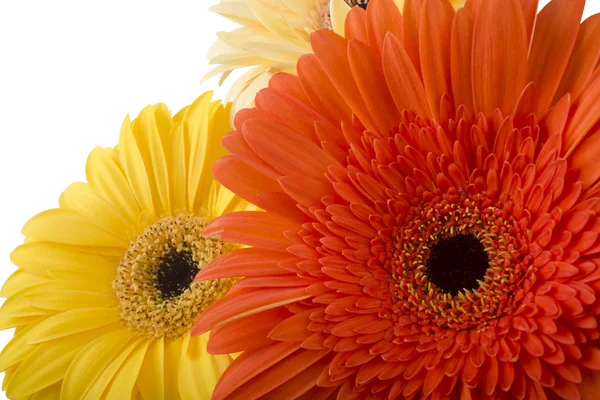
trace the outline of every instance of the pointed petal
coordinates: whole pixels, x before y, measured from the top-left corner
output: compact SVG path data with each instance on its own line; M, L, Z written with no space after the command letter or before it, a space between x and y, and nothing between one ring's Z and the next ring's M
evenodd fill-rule
M580 28L579 33L566 69L559 87L555 96L555 103L567 93L571 93L571 98L576 99L585 87L588 82L600 59L600 14L595 14L582 23Z
M475 21L473 43L472 75L475 110L490 116L497 107L505 115L509 114L513 109L525 84L526 72L527 44L524 20L521 7L516 0L490 0L483 3Z
M244 353L234 361L232 365L227 369L219 381L213 395L213 399L218 400L224 399L246 383L251 379L292 354L300 347L300 343L293 343L279 342L263 349L252 352L248 352Z
M292 244L291 241L284 236L284 232L295 227L276 215L270 213L259 211L241 211L228 214L214 220L203 230L203 236L208 237L216 235L222 240L235 243L239 243L262 248L274 250L284 250Z
M384 43L383 58L383 65L386 81L395 103L399 111L409 110L423 117L432 116L424 87L407 53L397 38L391 34L388 34Z
M255 288L241 289L232 293L231 291L222 299L205 310L196 321L192 330L193 335L200 334L228 322L259 312L302 300L311 297L302 286L299 288L277 288L273 289Z
M30 344L39 343L98 328L111 324L120 320L119 310L115 308L84 308L69 310L48 318L36 326L29 339Z
M538 15L531 48L529 55L528 80L536 83L538 90L538 104L534 111L538 115L543 115L551 105L570 58L577 37L585 3L585 0L552 0ZM548 67L551 63L552 69Z
M313 50L319 62L346 102L368 130L376 131L377 129L365 104L358 88L354 82L347 54L348 41L332 32L325 30L321 30L311 34L311 42Z
M451 37L451 68L452 90L456 107L463 105L469 110L473 109L472 81L471 74L471 64L474 17L464 8L458 11L454 19Z
M74 210L58 208L48 210L40 213L29 220L24 226L22 231L24 235L35 238L40 241L46 241L71 245L113 247L120 248L128 248L128 241L118 237L102 229L96 225L86 220Z
M137 378L138 386L144 400L164 400L165 386L164 382L165 378L164 370L165 366L165 358L164 354L165 350L164 336L154 340L147 349Z
M68 399L83 399L85 395L105 369L130 342L132 335L128 328L123 328L106 334L101 336L87 344L77 355L73 360L66 373L61 391L61 398Z
M452 34L452 28L455 12L451 4L444 0L426 0L423 7L419 29L420 59L422 73L429 104L435 119L440 120L440 102L443 95L452 92L450 61L450 46L449 39Z
M564 137L565 142L563 148L565 151L565 159L569 156L586 136L589 132L600 119L600 101L597 100L600 98L600 69L597 69L591 78L587 86L573 104L572 109L574 111L568 123Z

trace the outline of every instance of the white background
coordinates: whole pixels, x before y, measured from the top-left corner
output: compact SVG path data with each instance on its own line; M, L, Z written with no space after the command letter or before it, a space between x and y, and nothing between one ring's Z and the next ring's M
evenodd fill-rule
M231 29L231 23L205 11L218 0L120 1L6 1L0 3L0 284L14 269L9 258L10 251L23 241L19 231L26 220L36 213L56 206L59 194L72 182L84 180L85 161L90 150L96 146L113 147L117 142L120 125L127 113L134 117L146 105L164 101L174 112L189 103L206 89L215 89L215 79L200 87L200 78L208 69L205 53L216 37L215 31ZM600 11L600 0L588 0L586 16ZM12 332L0 332L0 346L4 346ZM222 97L226 90L220 89L216 94Z

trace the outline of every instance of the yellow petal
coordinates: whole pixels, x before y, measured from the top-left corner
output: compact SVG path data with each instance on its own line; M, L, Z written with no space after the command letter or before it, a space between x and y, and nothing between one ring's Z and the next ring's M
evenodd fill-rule
M2 304L1 311L1 315L4 317L20 317L43 316L49 316L55 313L49 310L43 310L36 307L25 301L21 296L17 295L8 299ZM29 288L22 291L24 292L28 291Z
M119 310L115 308L85 308L66 311L51 317L43 321L34 329L28 343L39 343L94 329L111 324L120 320Z
M143 339L129 356L125 363L119 369L109 387L108 391L105 395L107 399L116 399L124 397L128 399L130 398L134 398L134 392L136 389L136 382L143 362L150 343L150 341Z
M334 32L341 36L345 36L345 23L346 17L349 12L351 8L344 0L331 0L330 5L330 11L331 21Z
M9 398L30 395L63 379L69 367L79 352L93 340L99 336L103 336L109 332L115 330L116 326L112 325L99 329L71 336L65 339L60 339L47 342L37 346L23 361L15 372L10 381L7 388L7 394Z
M103 198L126 216L129 223L138 228L138 221L141 211L126 177L113 157L114 151L111 150L107 151L97 147L89 155L86 166L86 177L91 187Z
M128 242L137 233L128 220L119 213L119 211L103 199L98 196L88 184L77 182L69 186L62 194L62 207L70 208L76 211L85 219L91 223L112 234Z
M70 365L65 375L64 381L61 392L61 399L65 400L82 399L102 372L129 343L132 337L131 331L127 328L123 328L106 334L99 337L86 345L77 355Z
M138 118L135 122L133 131L136 142L143 160L152 196L155 214L159 217L170 213L168 169L160 133L156 119L155 111L161 112L164 108L150 106L143 109Z
M102 293L114 293L112 286L112 282L115 278L115 271L109 272L102 276L95 274L77 271L59 270L50 270L49 275L58 281L71 283L73 288Z
M33 286L48 281L48 279L37 275L31 274L23 270L18 270L9 276L9 277L3 285L0 291L0 297L7 298L13 296L17 292L27 287Z
M128 248L128 242L103 230L96 225L86 220L74 210L66 209L51 209L38 214L29 220L23 228L22 232L24 235L33 237L40 241L44 241L74 245L111 247L124 248Z
M103 369L101 373L90 386L84 398L86 400L95 400L100 398L104 392L106 392L113 378L115 378L118 371L127 364L127 360L133 355L134 350L142 345L142 350L145 351L147 346L148 341L144 338L138 337L129 341L126 347L123 348L113 355L107 366ZM139 368L135 371L131 370L124 374L123 378L131 377L131 384L131 388L127 391L120 393L120 397L128 399L130 398L133 387L135 384L137 375ZM130 373L136 373L132 377Z
M70 309L85 308L102 307L109 308L117 305L118 300L114 294L105 294L94 292L70 290L55 291L28 295L23 297L26 302L38 308L44 309L65 311Z
M2 391L6 391L11 379L14 375L15 371L18 369L18 365L13 365L6 370L4 374L4 378L2 384Z
M170 134L170 140L165 143L165 153L167 158L167 162L169 166L169 182L171 207L174 215L176 215L187 210L187 161L186 156L185 131L186 127L183 122L178 122L173 128Z
M182 354L180 359L178 380L180 396L184 399L197 400L209 399L212 393L206 385L205 380L206 373L210 376L215 374L210 370L207 371L200 369L198 350L194 348L200 345L200 340L196 337L191 337L185 334L182 347ZM194 372L196 371L202 371L201 375Z
M38 392L31 397L31 400L60 400L60 394L62 382L57 382L57 383L46 388Z
M30 325L18 330L8 344L4 348L0 354L0 371L4 371L9 367L23 360L35 349L35 345L28 345L27 342L34 325Z
M179 367L184 337L180 337L179 338L166 344L164 349L165 367L165 399L176 399L180 397L178 385Z
M145 400L164 400L165 386L164 382L165 380L165 347L164 338L160 337L152 342L149 346L144 359L138 378L138 386L142 395Z
M210 188L208 192L203 195L208 199L206 209L207 209L209 213L211 218L213 218L217 216L214 212L215 211L217 207L218 193L218 185L219 185L216 181L212 180Z
M218 379L232 363L234 359L231 355L212 355L206 351L208 343L210 333L207 332L199 336L200 340L200 344L198 348L201 354L201 362L204 368L211 368L215 373L216 379ZM214 388L214 384L212 387Z
M126 117L122 125L119 143L119 151L118 153L120 162L128 182L131 187L135 197L142 210L149 214L150 217L155 216L154 206L152 200L152 195L148 175L145 168L143 159L134 137L130 121Z
M205 166L205 158L207 147L209 128L209 121L208 116L209 106L212 96L212 92L207 92L194 101L194 102L188 109L184 118L188 128L186 132L188 134L186 142L189 153L188 164L188 178L187 182L188 192L188 210L194 210L197 203L196 198L199 187L202 187L203 173ZM198 206L205 208L207 204L200 201Z
M36 323L45 318L43 316L38 315L26 316L13 316L5 314L0 314L0 330L3 330L27 325Z
M99 256L74 252L65 247L53 243L43 242L34 242L22 245L16 248L11 254L11 261L20 268L32 274L43 276L48 276L49 270L66 270L78 272L84 272L92 276L102 277L108 274L114 276L116 267L113 263Z

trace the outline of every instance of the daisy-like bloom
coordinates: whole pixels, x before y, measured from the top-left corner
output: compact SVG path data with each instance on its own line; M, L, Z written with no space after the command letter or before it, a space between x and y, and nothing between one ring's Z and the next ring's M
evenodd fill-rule
M266 212L235 212L212 221L203 235L251 245L216 260L199 274L200 280L244 276L231 291L201 315L192 331L194 335L215 327L207 347L210 353L244 352L223 375L214 392L214 399L292 398L313 399L597 399L600 383L594 372L600 370L599 329L600 293L600 145L600 15L580 23L585 0L552 0L538 15L536 0L473 0L456 12L448 0L407 0L402 15L391 0L372 0L366 11L354 9L348 15L345 38L325 30L312 35L313 55L306 55L298 62L298 76L277 74L256 98L256 108L241 111L235 119L236 130L224 138L224 146L234 154L216 161L215 177L226 186Z
M87 183L74 183L60 197L60 206L34 216L24 227L25 243L12 252L12 260L19 268L4 285L1 295L8 298L0 310L0 328L16 327L15 335L0 355L0 370L5 371L4 387L10 399L208 399L219 376L233 360L229 355L212 356L206 352L207 335L191 338L190 330L196 316L225 293L232 285L231 278L194 283L193 278L201 268L214 258L235 248L233 244L201 237L203 230L210 219L229 211L243 209L247 204L215 181L211 171L214 160L226 153L219 141L229 129L229 108L212 101L208 92L173 117L164 104L146 107L136 120L123 122L118 146L113 149L96 148L90 154L86 167Z
M210 10L242 26L231 32L218 32L219 38L209 51L210 64L219 65L203 78L207 79L220 74L220 85L234 70L252 67L233 83L227 98L234 101L233 112L251 105L257 92L267 86L269 79L277 72L296 73L296 63L302 55L311 52L310 41L310 33L320 29L328 29L343 34L345 18L351 6L366 8L369 0L223 0L214 6ZM404 0L396 0L400 7Z

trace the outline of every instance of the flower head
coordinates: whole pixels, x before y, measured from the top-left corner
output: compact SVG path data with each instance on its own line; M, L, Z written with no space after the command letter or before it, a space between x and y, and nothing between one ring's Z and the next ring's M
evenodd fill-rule
M233 282L229 278L194 283L194 277L200 269L214 258L235 248L232 243L202 238L202 231L211 219L228 211L243 209L248 204L214 181L211 169L214 160L225 153L219 141L229 128L229 108L213 101L209 92L173 117L164 104L146 107L136 120L124 120L118 146L113 149L96 148L90 154L86 168L87 183L74 183L60 196L60 206L34 216L24 227L25 243L13 252L11 258L19 268L6 282L1 293L7 299L0 310L0 328L16 327L15 335L0 355L0 369L5 371L4 385L10 398L59 398L179 399L208 398L219 376L232 360L230 355L213 356L206 352L207 335L191 338L190 330L195 317L228 290Z
M266 211L233 213L214 220L203 233L254 247L236 250L213 262L199 274L199 279L243 277L222 299L205 310L193 328L195 334L214 328L207 348L211 353L244 352L221 377L213 398L257 398L266 394L281 398L396 399L575 399L596 397L599 383L587 379L600 370L598 315L600 283L600 171L596 166L600 151L597 141L600 134L600 17L595 15L580 25L585 0L553 0L536 16L536 1L518 0L470 1L456 12L448 0L406 0L403 17L391 0L372 0L365 12L354 8L347 16L345 38L326 30L312 34L313 53L298 61L298 77L279 73L256 98L256 107L237 113L235 130L222 141L233 154L216 161L215 175L226 187Z

